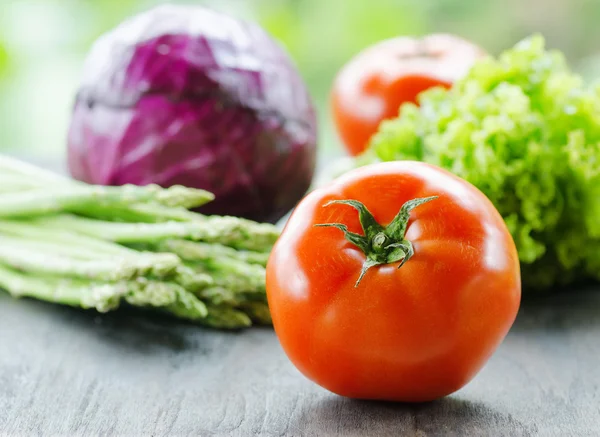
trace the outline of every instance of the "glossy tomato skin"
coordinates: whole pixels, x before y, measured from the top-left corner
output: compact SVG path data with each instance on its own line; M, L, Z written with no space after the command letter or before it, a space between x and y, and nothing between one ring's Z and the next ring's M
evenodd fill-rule
M502 341L513 323L519 307L521 293L519 264L515 245L500 215L488 199L473 186L446 171L424 163L401 161L376 164L355 170L310 194L298 205L273 250L267 268L267 293L275 330L286 354L305 376L334 393L353 398L416 402L436 399L457 391L475 376ZM346 205L323 206L330 200L353 199L363 202L380 224L388 224L406 200L429 196L440 196L412 211L406 237L414 245L415 255L397 270L398 263L371 268L356 288L355 284L366 256L358 248L346 240L340 230L315 224L337 222L346 224L352 232L362 233L356 210Z
M485 52L479 47L459 37L446 34L434 34L423 38L399 37L383 41L372 46L361 52L343 67L335 78L331 98L332 115L340 138L350 154L357 155L364 151L372 135L376 132L382 120L396 117L401 104L407 102L417 103L417 97L420 92L436 86L448 88L457 80L464 76L476 60L484 56Z

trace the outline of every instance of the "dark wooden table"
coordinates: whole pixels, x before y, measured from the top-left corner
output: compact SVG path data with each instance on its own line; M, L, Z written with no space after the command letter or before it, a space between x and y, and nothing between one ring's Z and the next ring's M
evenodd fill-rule
M305 436L591 436L600 436L600 291L589 288L525 305L505 342L477 378L459 393L442 400L418 406L346 400L331 394L304 379L287 360L271 329L253 329L239 333L216 332L134 311L124 311L100 317L93 313L0 295L0 435L76 435Z
M0 293L0 435L28 435L219 436L496 436L600 436L600 288L593 285L525 304L505 342L476 379L460 392L443 400L421 405L410 405L354 401L337 397L309 382L288 362L271 329L253 329L238 333L216 332L143 313L127 310L103 316L93 313L26 300L14 300Z

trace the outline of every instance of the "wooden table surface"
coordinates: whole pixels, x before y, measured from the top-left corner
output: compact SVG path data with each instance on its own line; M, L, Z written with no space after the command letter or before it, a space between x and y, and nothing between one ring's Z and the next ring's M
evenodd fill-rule
M457 394L436 402L414 405L354 401L334 396L305 379L288 361L271 329L253 329L238 333L216 332L139 312L124 311L102 316L93 313L0 295L0 435L21 435L226 436L517 436L600 436L600 290L586 288L525 305L506 340L477 378Z
M473 382L456 394L436 402L414 405L346 400L331 394L305 379L288 361L271 329L252 329L238 333L217 332L132 310L104 315L27 300L14 300L0 292L0 435L18 436L33 435L212 436L494 436L600 436L600 286L575 289L525 304L505 342Z

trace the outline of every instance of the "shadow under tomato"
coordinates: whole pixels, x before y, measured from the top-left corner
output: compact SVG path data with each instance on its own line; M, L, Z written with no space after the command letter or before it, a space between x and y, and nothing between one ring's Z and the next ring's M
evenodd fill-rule
M349 436L358 435L376 436L381 435L438 436L458 436L475 435L480 436L495 435L527 436L534 435L535 430L529 428L511 416L499 413L484 404L454 397L449 397L426 403L415 404L354 400L332 395L310 405L310 410L298 416L303 423L296 424L298 429L315 428L337 435Z

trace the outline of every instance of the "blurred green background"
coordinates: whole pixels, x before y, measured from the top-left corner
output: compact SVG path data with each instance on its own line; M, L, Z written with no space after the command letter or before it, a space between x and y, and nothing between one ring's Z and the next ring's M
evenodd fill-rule
M432 32L450 32L471 39L495 54L533 32L541 32L546 38L549 46L563 50L575 69L591 79L600 74L600 0L246 0L180 1L179 3L203 4L239 17L258 21L284 44L296 61L317 102L321 121L321 147L330 150L340 147L331 126L327 105L328 91L336 71L354 54L366 46L381 39L403 34L421 35ZM164 2L151 0L0 0L0 151L40 157L48 157L63 154L70 112L84 57L93 40L130 15Z

